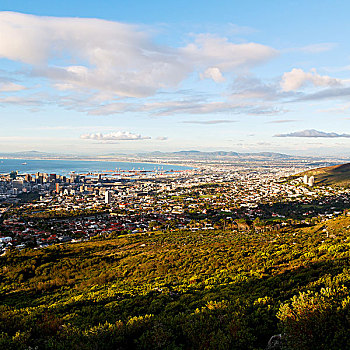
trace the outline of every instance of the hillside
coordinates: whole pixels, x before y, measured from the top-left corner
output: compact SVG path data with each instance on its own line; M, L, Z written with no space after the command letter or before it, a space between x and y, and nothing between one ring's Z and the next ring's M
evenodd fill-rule
M350 162L345 164L337 165L329 167L324 167L310 170L297 175L302 176L306 175L315 177L315 185L329 185L350 186Z
M92 349L266 349L269 338L274 334L287 333L288 349L349 349L350 307L348 292L350 285L350 216L341 217L311 227L259 234L227 231L180 232L158 232L149 234L129 235L80 243L53 246L39 250L12 251L0 257L0 348L9 349Z

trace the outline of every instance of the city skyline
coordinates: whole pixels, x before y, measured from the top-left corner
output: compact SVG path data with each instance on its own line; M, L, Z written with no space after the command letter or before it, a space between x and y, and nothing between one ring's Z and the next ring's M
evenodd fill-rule
M350 46L348 39L347 15L350 5L344 1L292 1L263 3L258 1L223 1L219 3L193 1L185 2L135 1L125 4L112 4L107 1L42 2L4 1L0 14L0 104L1 108L0 153L31 150L66 153L87 154L185 150L255 152L266 151L305 155L333 155L350 156L349 138L350 106L347 100L350 94Z

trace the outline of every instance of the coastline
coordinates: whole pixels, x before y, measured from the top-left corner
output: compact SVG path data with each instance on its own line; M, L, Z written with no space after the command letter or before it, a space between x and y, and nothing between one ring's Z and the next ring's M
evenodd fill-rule
M197 168L199 164L192 160L186 161L173 162L169 162L161 160L155 160L153 161L145 159L121 159L109 158L105 159L97 158L82 158L84 157L76 158L67 158L61 157L57 158L51 157L44 158L40 157L0 157L0 160L19 160L26 161L30 160L43 161L79 161L102 162L109 162L132 163L139 163L159 165L174 166L184 167L191 168Z
M128 160L124 159L120 160L91 158L87 159L83 158L72 159L62 158L55 158L49 157L44 159L39 157L23 158L16 157L16 158L2 157L4 158L0 158L0 171L1 175L5 175L13 171L17 171L22 174L33 174L37 172L63 174L67 174L74 172L78 174L91 172L102 173L106 171L117 171L118 168L122 171L137 171L141 169L145 170L149 172L189 171L195 169L190 164L178 163L179 164L156 161L152 161L154 162L132 159Z

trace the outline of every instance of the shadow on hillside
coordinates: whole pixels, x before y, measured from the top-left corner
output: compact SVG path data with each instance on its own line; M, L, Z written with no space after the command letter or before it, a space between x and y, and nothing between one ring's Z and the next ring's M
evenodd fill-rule
M38 292L34 290L13 292L8 295L4 294L0 295L0 301L2 305L17 308L24 308L55 303L55 306L46 309L49 314L60 319L68 317L71 324L86 328L107 322L113 324L120 320L125 321L134 316L153 315L160 320L159 327L164 327L171 330L175 323L183 318L187 322L193 318L200 322L202 310L215 320L215 329L226 329L225 320L234 315L243 320L244 327L254 333L254 348L264 348L271 336L278 333L276 313L280 304L299 292L312 289L312 283L323 277L332 277L342 273L346 267L350 267L349 259L339 258L337 259L311 263L306 266L288 267L283 271L272 274L264 273L260 278L252 277L234 284L230 278L225 282L219 282L209 287L198 281L191 284L189 275L187 289L182 292L177 291L175 285L159 286L155 281L151 282L158 287L144 294L138 293L136 289L132 292L119 292L115 288L111 289L109 284L94 286L87 286L81 290L77 289L72 286L65 286L52 290ZM222 302L223 300L231 304L229 311L212 309L207 306L210 301ZM313 289L318 290L325 285L316 284ZM259 300L269 300L265 303L255 303ZM65 302L60 302L60 296L64 295Z
M162 300L162 304L172 303L184 299L188 296L193 296L190 305L180 307L181 311L194 311L195 308L203 306L203 301L229 299L231 298L250 301L267 296L280 301L287 300L295 294L306 289L312 289L309 284L316 281L325 276L332 277L343 272L345 268L350 267L350 261L346 257L314 263L310 263L306 266L286 267L283 272L274 272L270 275L267 270L260 278L251 277L246 280L234 283L228 276L228 281L214 284L209 288L199 281L191 284L189 275L187 289L183 292L176 292L177 286L169 284L163 288L153 281L156 287L146 294L118 293L113 286L113 296L108 293L110 283L97 285L100 297L99 300L81 298L77 301L72 300L68 305L72 309L91 306L95 307L104 305L116 301L127 308L126 304L135 303L132 307L137 309L139 315L151 313L160 313L164 311L164 304L158 308L151 305L151 301L157 299ZM54 295L58 298L60 289L72 288L71 295L87 295L91 289L95 291L96 285L87 285L80 289L78 284L73 286L66 285L48 290L36 291L35 289L14 291L8 294L4 293L0 294L0 300L3 305L22 307L31 307L37 300ZM318 284L317 289L325 286ZM101 290L106 289L105 296Z

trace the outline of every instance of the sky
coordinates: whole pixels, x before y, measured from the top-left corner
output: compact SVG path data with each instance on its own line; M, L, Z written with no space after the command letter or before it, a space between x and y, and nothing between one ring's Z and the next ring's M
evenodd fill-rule
M279 0L161 1L54 0L50 1L2 0L0 4L0 152L37 151L87 155L184 150L254 152L277 152L299 155L333 155L350 157L350 26L348 22L350 1Z

